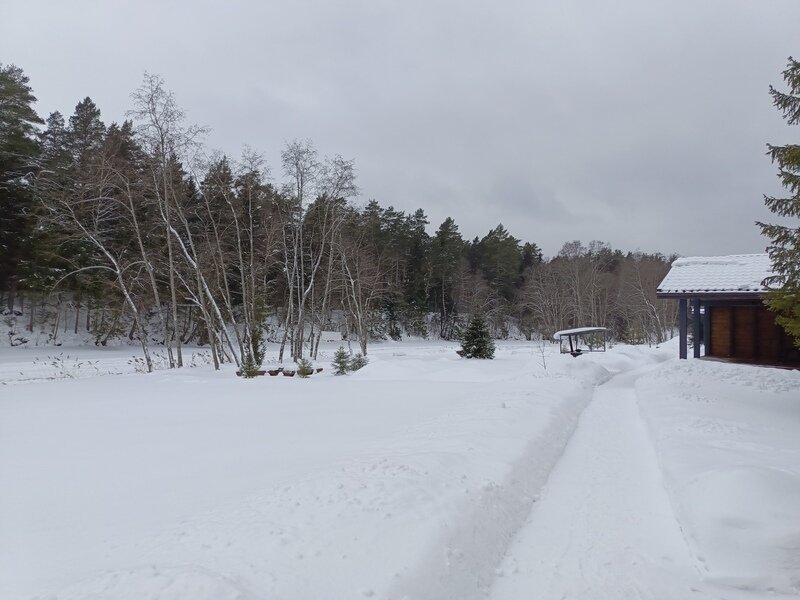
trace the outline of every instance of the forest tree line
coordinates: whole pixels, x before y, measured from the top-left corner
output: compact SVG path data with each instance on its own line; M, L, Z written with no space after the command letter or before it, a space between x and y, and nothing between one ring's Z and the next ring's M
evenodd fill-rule
M140 345L148 369L152 369L151 347L163 347L170 366L183 366L185 344L204 344L211 347L214 363L247 361L260 354L265 335L279 343L279 360L316 358L322 331L340 330L366 354L370 340L414 336L458 339L469 314L484 313L496 336L550 337L555 330L584 325L607 326L618 341L659 343L670 337L677 313L673 303L655 299L655 290L674 257L617 251L602 242L567 242L556 256L546 260L535 242L521 242L500 223L482 236L464 240L454 219L446 218L431 236L423 208L409 214L373 200L359 204L354 161L338 156L320 156L309 139L285 143L275 179L260 153L246 148L239 158L208 152L203 143L204 130L190 124L161 78L148 74L133 96L125 122L104 124L99 108L87 96L67 119L56 111L43 120L35 113L33 92L21 68L0 65L0 245L0 288L5 314L20 317L31 332L47 314L58 329L61 311L70 308L75 330L91 331L98 343L124 335Z

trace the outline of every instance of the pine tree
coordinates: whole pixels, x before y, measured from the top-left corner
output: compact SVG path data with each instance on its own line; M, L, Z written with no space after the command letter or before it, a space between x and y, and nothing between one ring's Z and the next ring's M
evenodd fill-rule
M30 208L30 214L35 224L31 234L27 255L19 260L17 266L19 287L44 294L52 291L58 282L58 291L65 289L72 281L61 281L63 275L77 267L74 259L80 255L78 247L79 243L69 239L60 228L59 224L48 219L42 200L48 189L62 188L66 185L72 165L72 159L67 147L67 135L63 116L57 111L48 116L45 130L38 135L40 150L38 161L38 170L33 189L35 201ZM59 256L70 257L67 261Z
M36 99L30 86L28 78L18 66L0 64L0 289L8 291L8 309L12 308L19 275L18 268L21 261L27 261L35 250L32 238L35 228L33 212L32 175L36 172L39 149L36 126L43 123L33 108Z
M334 370L334 375L346 375L350 368L349 356L347 351L341 345L334 355L332 366Z
M514 297L515 291L521 282L520 274L523 260L522 248L518 239L513 237L503 225L499 224L477 243L473 242L472 256L470 260L475 261L475 271L480 270L487 283L507 300L511 301Z
M495 347L490 335L487 323L484 317L480 314L476 312L471 318L463 337L462 348L458 353L465 358L493 359L494 355Z
M766 298L766 304L776 315L776 321L794 338L796 346L800 347L800 226L768 224L758 222L762 234L770 238L771 242L767 249L770 257L775 275L766 281L770 290ZM800 144L777 146L768 144L768 154L779 167L778 174L783 186L788 190L790 196L783 198L765 196L764 201L769 210L783 218L800 219ZM770 86L773 102L789 125L800 125L800 63L789 56L787 68L781 73L789 89L787 93L781 92Z
M431 244L431 272L430 291L434 309L439 313L439 335L444 339L457 339L458 308L456 289L459 278L463 271L465 262L464 258L466 245L454 220L448 217L439 227Z

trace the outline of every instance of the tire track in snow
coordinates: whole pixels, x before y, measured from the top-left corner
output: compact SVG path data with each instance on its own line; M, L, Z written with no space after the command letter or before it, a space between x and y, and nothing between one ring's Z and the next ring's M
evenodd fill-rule
M509 475L502 484L484 487L483 493L465 506L457 523L448 528L441 541L433 546L418 567L400 581L386 598L392 600L479 600L490 596L495 582L503 573L503 561L513 543L537 506L539 495L548 485L552 473L562 461L564 453L568 450L585 412L590 408L598 387L586 389L565 399L550 424L531 442L526 451L514 464ZM601 384L607 386L631 371L625 370ZM650 365L637 372L653 368L658 365Z
M492 600L555 599L571 598L615 600L636 599L720 597L700 591L704 586L664 486L656 455L645 424L640 416L633 382L653 365L621 374L598 387L562 457L551 473L540 502L534 508L527 523L509 549L491 593Z
M565 399L548 425L528 446L524 454L514 462L507 478L500 484L485 484L478 496L474 495L461 510L458 520L448 527L442 537L423 558L419 565L398 582L387 598L393 600L427 600L451 598L455 600L475 600L487 597L495 576L495 570L518 530L522 527L553 467L557 463L575 430L580 416L592 398L593 388L585 388Z

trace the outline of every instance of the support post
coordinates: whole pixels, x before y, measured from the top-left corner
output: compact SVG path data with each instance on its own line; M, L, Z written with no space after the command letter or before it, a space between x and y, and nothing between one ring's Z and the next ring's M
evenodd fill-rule
M687 355L688 321L687 316L688 302L686 298L681 298L679 301L679 359L686 359Z
M700 303L700 299L693 299L692 303L693 313L693 357L698 359L701 355L700 353L701 337L701 326Z
M706 304L703 325L703 339L706 356L710 356L713 351L712 347L711 324L711 308Z

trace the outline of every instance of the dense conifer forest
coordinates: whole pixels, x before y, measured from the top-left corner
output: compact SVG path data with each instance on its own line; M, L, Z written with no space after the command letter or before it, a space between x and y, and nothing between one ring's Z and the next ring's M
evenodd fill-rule
M487 223L485 236L464 240L454 217L432 227L423 208L408 213L359 196L353 159L320 155L310 140L293 140L282 148L280 165L267 165L261 155L248 148L238 158L209 151L203 144L203 129L191 125L160 77L146 74L123 123L104 123L100 108L88 97L79 101L68 118L56 111L43 119L36 113L33 89L21 68L0 64L0 297L11 344L26 344L26 332L46 330L54 343L67 332L84 335L100 345L119 338L139 345L148 368L152 368L152 347L162 348L170 366L182 366L184 345L210 346L215 362L241 362L257 353L264 338L279 343L281 361L315 357L322 331L339 330L366 355L370 341L413 336L458 339L471 314L483 314L494 337L538 339L563 328L588 325L607 326L616 341L659 343L671 335L676 313L673 303L655 299L655 289L674 257L617 250L602 242L568 241L554 257L545 258L534 240L520 240L501 224Z

